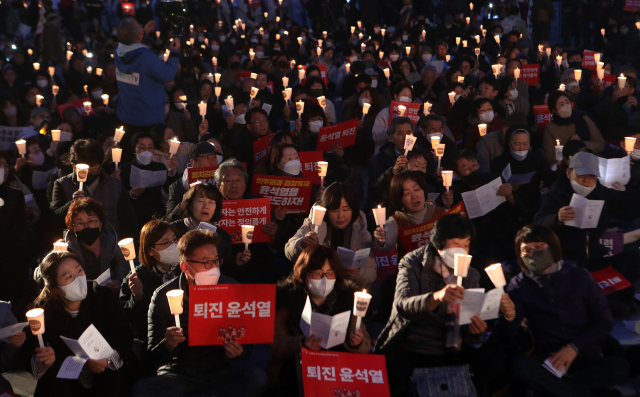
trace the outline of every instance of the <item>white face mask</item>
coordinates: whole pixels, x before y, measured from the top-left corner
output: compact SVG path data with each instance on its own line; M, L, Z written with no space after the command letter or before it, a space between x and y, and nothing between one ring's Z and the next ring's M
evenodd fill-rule
M595 188L597 184L592 187L586 187L573 180L572 179L571 184L571 185L576 194L581 195L579 196L585 197L589 195Z
M423 53L421 57L423 61L424 62L426 63L427 62L431 59L431 55L427 53Z
M352 63L356 62L357 60L357 56L353 55L355 56L351 56L349 59L349 62Z
M40 79L36 81L38 82L37 83L38 87L44 88L48 86L48 81L45 79Z
M323 127L323 122L324 121L321 120L317 121L309 122L309 130L313 133L319 133L321 127Z
M461 248L449 248L442 250L445 251L441 254L441 258L445 265L450 268L453 269L455 265L455 254L459 254L468 255L468 253L465 249Z
M103 95L103 90L98 90L96 91L92 91L92 94L93 98L97 99L101 99L102 93Z
M377 88L378 84L378 83L377 79L376 79L372 80L372 82L371 87L373 88Z
M68 300L72 302L82 301L86 298L87 292L87 280L86 275L76 277L73 282L65 286L58 286L65 293L64 297Z
M178 246L175 242L165 249L161 251L155 250L153 247L152 249L158 253L160 257L159 262L172 268L176 267L180 263L180 259Z
M359 104L362 108L364 103L370 104L371 103L370 99L366 98L359 98Z
M216 155L217 161L219 166L224 160L222 155Z
M264 57L264 52L256 52L255 55L256 58L261 59Z
M439 132L436 133L428 134L427 133L427 138L429 141L430 142L432 137L440 137L441 140L443 138L443 134Z
M513 89L509 91L510 99L513 100L517 99L518 95L518 91L517 89Z
M219 45L213 44L211 46L212 51L219 51L220 48Z
M246 114L242 114L238 116L236 116L236 123L241 124L246 124L245 115Z
M640 150L636 149L634 149L630 156L633 160L640 160Z
M219 36L220 42L224 43L226 40L226 36Z
M399 55L397 54L393 54L389 55L389 58L394 62L398 60L399 59Z
M142 165L147 165L151 163L154 154L148 151L146 151L141 153L136 153L136 158L138 162Z
M44 163L45 157L43 153L41 152L38 153L33 155L31 155L31 160L33 163L34 164L40 166Z
M408 35L403 35L402 38L402 39L405 43L408 39Z
M4 109L4 114L8 117L15 117L17 113L17 109L15 106L11 106Z
M490 123L494 118L494 112L492 111L488 111L484 113L479 115L479 120L485 123Z
M557 109L558 115L563 118L567 118L571 117L572 113L571 105L570 104L566 104L559 109Z
M332 291L335 285L336 279L329 280L325 276L320 280L308 279L308 289L310 294L315 297L320 298L324 298L328 296Z
M196 285L216 285L218 281L220 276L220 272L218 267L214 267L204 272L200 272L195 274L195 281Z
M412 101L412 99L410 97L406 96L399 96L398 99L398 101L406 103L411 103Z
M578 84L577 82L573 82L566 85L565 88L566 92L571 92L572 88L576 86L578 86Z
M519 161L523 161L527 156L529 151L528 150L522 151L515 151L511 149L510 151L513 158Z
M301 162L298 160L293 160L283 165L283 171L290 175L299 175L301 171Z
M184 104L181 102L175 102L175 106L176 108L181 110L184 109Z

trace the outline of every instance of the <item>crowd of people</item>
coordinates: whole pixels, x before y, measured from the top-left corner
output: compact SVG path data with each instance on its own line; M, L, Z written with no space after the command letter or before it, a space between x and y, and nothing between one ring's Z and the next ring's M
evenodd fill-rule
M300 323L306 304L315 312L332 316L354 309L354 293L366 289L373 297L362 323L352 314L344 340L330 351L385 355L388 387L392 396L425 395L425 369L456 368L455 376L470 379L477 395L621 396L615 388L640 373L640 348L623 348L611 334L614 320L636 316L635 288L640 280L640 93L637 89L640 41L639 16L620 2L528 1L419 1L221 0L205 2L9 0L0 3L0 321L2 329L25 321L28 309L43 308L45 333L38 338L29 326L0 341L0 372L21 368L37 379L36 396L296 396L301 389L300 351L322 351L321 338L303 333ZM274 337L266 365L251 357L255 347L244 342L246 327L223 326L215 336L222 344L195 347L189 343L189 286L219 284L276 284ZM267 220L255 227L266 240L249 244L225 219L230 206L255 198L254 175L315 180L315 164L303 161L310 152L319 152L321 182L309 189L302 214L272 201ZM495 289L486 267L500 263L507 280L497 318L472 317L468 325L458 325L455 310L470 289ZM108 359L87 360L76 380L58 377L66 358L75 355L62 338L78 339L93 324L114 351ZM355 142L334 142L328 150L318 151L326 127L357 120ZM184 290L185 310L176 325L166 292ZM341 250L369 250L369 257L357 268L342 262ZM461 279L455 264L460 255L472 255L469 272ZM190 183L191 170L212 169L211 178ZM133 238L135 260L118 242ZM356 387L335 390L335 395L360 396ZM316 223L312 205L326 209L322 222ZM0 375L0 393L13 389ZM552 25L561 27L561 37L551 38ZM384 220L373 212L385 207Z

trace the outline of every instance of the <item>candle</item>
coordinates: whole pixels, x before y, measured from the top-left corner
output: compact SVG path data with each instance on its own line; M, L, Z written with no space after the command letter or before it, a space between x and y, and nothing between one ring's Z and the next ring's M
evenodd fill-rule
M551 53L551 48L546 48L545 50L547 57L550 57Z
M502 65L500 64L496 64L492 65L492 70L495 77L497 78L501 72Z
M455 254L454 259L454 274L457 278L457 285L462 287L462 278L467 276L469 267L472 257L471 255L459 254Z
M410 46L406 46L405 49L407 55L408 57L411 51L411 47Z
M112 148L112 159L115 164L115 169L118 170L118 164L121 160L122 150L121 148L114 148L116 147Z
M89 115L91 111L91 102L86 101L88 102L83 102L83 104L84 110L87 115Z
M303 113L304 109L304 103L303 101L300 101L296 102L296 110L299 115L299 117L301 117Z
M624 89L626 84L626 77L621 73L619 77L618 78L618 86L620 89Z
M170 307L170 311L175 317L176 327L181 328L180 322L179 315L183 313L183 301L184 291L180 289L171 290L166 293L167 298L169 302Z
M415 137L412 135L406 135L405 138L404 148L405 152L404 154L405 156L409 153L408 152L412 150L414 145L416 141L416 137Z
M29 56L32 56L33 55L33 51L30 47L28 50L28 52L27 50Z
M285 88L288 87L289 78L287 77L282 77L283 85Z
M455 40L456 45L460 45L461 41L461 37L456 37Z
M322 52L322 48L318 46L316 50L318 58L319 57L320 57ZM364 52L364 47L363 50Z
M597 70L603 70L604 63L602 62L598 62L596 63L597 67Z
M580 69L574 69L574 77L577 82L580 82L582 74L582 70Z
M257 79L257 73L251 73L250 75L251 79L255 79L253 80Z
M251 87L250 97L252 101L257 95L259 91L257 87Z
M498 45L499 43L500 45L500 36L498 35L494 35L494 39Z
M214 79L212 74L210 72L207 76L207 79L212 83L214 83Z
M447 145L440 143L435 144L437 145L432 145L436 153L436 155L438 158L438 170L440 167L440 161L443 156L444 156L445 146Z
M323 181L324 183L324 178L326 177L328 169L328 162L323 161L319 161L317 162L318 174L321 178L321 186L324 186Z
M174 138L169 141L170 145L170 158L172 158L175 153L176 155L180 145L180 141L176 140L178 139L174 137Z
M83 184L86 180L88 176L89 165L83 164L77 164L75 168L76 168L76 171L77 179L79 183L79 191L83 191Z
M292 94L292 88L287 88L283 91L284 95L284 98L288 105L290 105L290 101Z
M470 17L466 17L465 20L467 25L471 24L470 23Z
M603 54L599 53L594 53L594 61L597 63L599 63L601 59L601 55Z
M40 95L36 95L36 104L38 107L41 106L43 99L44 101L44 96Z
M312 223L315 227L315 233L318 233L319 226L322 224L323 219L326 212L326 208L319 206L313 206L312 209Z
M351 34L354 34L356 28L354 27L356 26L352 26L350 27L351 29Z
M64 252L68 251L68 243L67 243L62 240L59 240L53 244L54 250L55 251L60 252Z
M446 53L445 58L446 62L449 62L451 58L451 55L447 54Z
M469 5L470 10L472 11L474 7L474 5L475 4L471 3Z
M325 96L321 96L317 98L318 103L325 111L326 105L326 100Z
M215 57L212 57L212 64L215 66L217 66L217 57L213 56Z
M48 69L50 77L53 77L55 73L55 67L49 66Z
M482 136L486 135L487 129L487 124L479 124L478 127L480 136L482 137Z
M398 116L400 117L404 116L405 110L406 112L406 107L402 105L399 105L398 108Z
M563 159L563 145L560 145L560 140L556 139L555 153L556 157L556 161L562 161Z
M34 62L33 65L34 70L38 71L40 68L40 64L38 62Z
M520 76L520 69L518 68L517 67L514 71L514 76L516 80L518 80Z
M557 90L561 91L565 91L565 86L564 84L560 84L559 89Z
M303 80L305 77L305 70L301 68L298 71L298 76L299 80Z
M73 53L72 51L67 51L67 61L70 61L71 57L72 57Z
M505 276L500 263L496 263L489 266L485 269L485 271L493 283L496 288L503 288L506 284Z
M115 129L115 133L114 138L115 143L119 143L122 139L125 132L124 131L123 126L118 129L118 128Z
M466 48L467 46L467 40L462 40L463 48Z
M203 117L206 115L207 111L207 103L206 103L202 101L198 104L199 110L199 115Z
M345 69L346 73L349 73L350 69L350 63L346 63L345 65Z
M44 313L44 309L40 308L36 308L31 310L26 313L26 316L30 326L33 335L36 335L38 339L40 348L44 348L45 346L41 335L45 332Z
M634 137L625 137L625 149L629 155L633 152L635 146L636 140L636 138Z
M96 68L96 74L97 76L101 76L103 71L104 70L100 68Z
M322 33L325 40L327 38L328 34L328 32L327 31L323 31Z
M447 193L452 185L452 183L453 171L442 171L441 175L442 175L443 182L443 186L447 187L446 188Z
M88 94L88 85L84 85L84 90L85 94Z
M362 22L361 21L357 21L357 25L359 29L362 27Z
M126 238L118 242L118 244L126 260L128 260L130 265L131 271L132 274L136 273L135 270L135 266L133 261L136 257L135 246L132 238Z
M362 120L364 120L365 115L368 114L369 110L371 106L371 104L367 103L363 103L363 107L362 112L363 113Z
M109 95L107 94L103 94L101 97L105 106L108 106L109 100Z
M603 69L598 69L597 72L597 76L600 81L600 85L601 84L605 83L603 82L604 74L605 74Z
M457 79L458 83L464 83L465 77L463 76L458 76Z
M448 92L449 99L451 104L453 105L455 101L455 97L456 93L454 92L450 92L449 94Z
M433 149L434 148L435 150L435 146L439 144L441 139L439 136L434 136L430 138L431 144Z
M539 44L538 47L538 52L543 52L544 49L544 45L543 44Z
M356 331L360 328L361 324L361 320L366 314L372 296L366 292L366 288L362 291L353 293L355 297L354 301L353 314L357 317L356 328L355 326Z
M603 27L600 31L602 36L603 36L604 39L605 36L605 30Z
M389 68L384 68L383 71L386 78L389 78L390 76L390 72Z
M254 231L255 226L251 225L241 225L242 237L242 241L245 245L245 250L247 250L249 245L252 241L252 239Z
M15 143L18 149L19 153L22 157L23 158L25 158L26 152L27 154L26 141L23 139L16 141Z
M92 70L92 67L91 66L87 66L87 67L86 69L88 74L91 74Z
M560 55L559 54L556 58L556 62L558 66L560 66L562 62L562 56Z
M318 39L317 43L318 47L322 48L323 39L322 41L322 39Z
M61 131L59 130L51 130L52 138L53 141L55 141L59 142L60 140Z
M300 46L301 44L302 46L302 38L300 37L298 37L297 40Z
M482 33L483 37L486 37L487 31L486 29L482 29Z
M479 43L480 45L480 37L479 35L475 35L474 37L478 45Z
M214 87L214 92L217 98L218 103L219 101L219 97L221 93L221 87L217 86L218 87Z

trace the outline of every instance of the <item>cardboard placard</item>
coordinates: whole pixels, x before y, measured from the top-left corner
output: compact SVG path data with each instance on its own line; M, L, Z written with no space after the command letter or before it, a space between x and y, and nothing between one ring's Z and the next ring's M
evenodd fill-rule
M323 152L321 151L314 151L312 152L298 152L299 158L302 165L302 172L304 177L310 179L314 185L320 185L321 181L318 171L319 171L317 164L318 161L324 161Z
M271 221L271 210L270 199L266 198L260 198L256 199L228 200L224 201L222 212L223 217L216 225L221 227L231 235L233 244L239 244L243 243L241 229L241 225L251 225L255 226L252 243L257 243L270 242L271 238L262 231L262 227L267 223Z
M84 109L84 107L83 103L88 101L88 99L87 98L83 98L64 104L58 105L58 110L61 116L61 118L63 113L66 109L71 108L76 108L80 115L80 116L84 117L88 116ZM95 114L95 112L93 107L92 105L91 112L88 114Z
M385 356L380 355L345 353L329 351L312 351L302 348L301 372L305 397L354 396L367 396L386 397L390 396L386 368Z
M256 285L227 284L223 285L198 286L194 285L190 286L189 295L189 317L188 346L222 345L226 341L232 341L242 344L269 343L274 341L275 299L275 285L262 284Z
M255 196L269 197L271 201L271 205L275 207L285 206L287 209L287 214L309 214L311 192L313 186L311 180L306 178L270 176L253 174L252 193Z
M314 65L317 66L320 70L321 78L324 82L326 86L328 83L326 65L322 64L317 64L319 65ZM299 69L305 70L311 65L299 65ZM301 85L302 85L306 82L306 78L301 81Z
M633 285L627 280L619 273L612 267L610 266L606 268L592 273L591 274L594 280L603 293L606 295L625 289Z
M400 238L402 245L407 253L408 253L420 247L430 243L430 234L437 220L442 216L450 214L459 213L464 214L465 209L463 200L447 212L439 217L430 220L430 221L414 226L398 230L398 234Z
M269 148L272 140L275 134L269 134L262 137L257 140L253 143L254 155L254 166L265 161L267 161L269 152Z
M395 248L393 248L387 252L383 252L374 247L374 254L376 262L377 268L377 278L376 282L381 283L385 281L389 276L389 275L398 270L398 257Z
M523 65L522 68L519 79L525 82L528 86L532 86L539 82L540 74L540 64L529 64L527 65Z
M319 132L316 150L325 152L325 151L333 151L333 145L339 145L343 148L354 145L356 137L358 120L357 118L352 120L348 121L326 127L322 127Z
M419 119L420 119L419 112L421 110L422 104L414 103L407 103L396 101L391 101L390 108L390 112L389 116L388 125L390 125L393 118L398 117L398 106L401 105L406 107L406 112L405 110L404 117L410 118L414 126L418 123Z

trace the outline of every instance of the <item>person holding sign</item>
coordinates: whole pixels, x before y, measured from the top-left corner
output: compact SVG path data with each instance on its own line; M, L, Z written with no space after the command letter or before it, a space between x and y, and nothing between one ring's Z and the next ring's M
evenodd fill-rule
M376 155L378 152L385 143L389 141L390 134L388 134L389 118L392 117L389 107L383 109L377 114L372 131L373 138L376 144L375 151ZM412 103L414 96L412 87L407 83L401 82L393 88L393 100L406 103Z
M131 139L131 145L134 149L135 158L132 162L123 164L120 169L123 187L128 191L134 209L137 215L138 225L142 226L159 214L163 215L166 211L162 201L163 190L168 191L171 184L179 178L176 170L177 166L176 157L167 160L168 166L153 160L156 144L150 134L145 132L137 132Z
M287 243L285 249L285 254L290 261L296 262L303 250L313 244L329 245L336 250L341 247L355 252L372 247L372 240L371 235L367 229L367 220L363 212L359 210L358 198L352 190L345 184L336 182L326 189L317 204L327 210L323 221L316 234L310 217L305 218L303 224L296 233ZM365 288L375 281L377 274L377 269L372 255L363 267L349 267L345 269L349 278Z
M149 397L170 394L181 396L187 396L200 394L256 397L260 395L267 383L267 377L264 371L256 368L238 369L231 369L231 361L247 358L252 350L250 345L242 345L234 341L225 341L223 345L207 346L188 346L190 310L184 310L180 317L181 328L175 327L175 317L171 312L166 293L172 290L184 290L184 302L188 301L190 286L237 284L236 280L220 274L220 266L223 261L218 254L219 238L207 232L193 229L181 238L178 245L182 274L155 291L151 299L148 318L149 326L148 351L151 364L159 368L157 376L141 380L134 385L130 395L136 397Z
M474 229L469 220L459 214L450 214L442 217L436 222L429 245L421 247L407 254L400 262L391 317L379 337L376 350L385 355L390 388L394 396L406 395L411 387L411 375L414 368L462 365L470 365L475 385L481 395L486 395L491 380L501 375L505 367L506 355L498 349L485 344L478 349L469 349L467 343L462 344L462 349L454 354L445 349L447 305L457 299L464 300L465 289L478 287L480 276L477 270L470 266L466 277L462 278L462 286L457 285L454 273L455 254L468 254ZM487 329L487 323L475 315L463 334L463 342L468 342L473 335L480 335ZM507 298L502 298L500 309L505 317L513 318L515 313Z
M636 265L640 259L638 252L625 251L610 257L608 249L600 243L600 239L610 223L610 217L618 217L630 210L638 200L637 192L618 191L601 185L599 181L599 159L593 154L579 151L571 159L565 178L560 178L543 198L541 206L533 221L548 227L557 232L565 258L575 261L577 265L584 267L591 272L611 266L632 283L640 277L640 269ZM608 299L616 301L616 314L626 313L635 306L634 290L630 288L610 295ZM593 211L583 208L574 208L576 195L600 207ZM576 227L572 225L579 215L583 218L588 217L592 224L587 228Z
M515 241L516 253L522 272L513 278L505 290L515 306L514 317L503 316L496 325L495 336L510 353L517 346L521 323L525 319L535 341L533 352L527 355L516 355L509 366L511 377L536 391L550 396L593 395L625 382L629 372L629 365L625 358L608 354L603 351L613 327L613 319L605 298L591 275L585 270L563 259L563 252L557 236L547 227L533 224L522 228L518 233ZM569 380L561 376L566 372L570 375Z
M340 322L337 329L331 328L331 333L340 332L345 334L344 342L327 350L366 354L370 352L371 341L364 324L358 330L354 329L357 318L352 314L354 300L354 294L360 288L349 280L338 256L332 248L312 243L301 253L296 262L291 276L277 287L276 297L275 339L271 346L272 355L267 367L267 372L279 395L294 395L298 389L296 366L296 356L303 348L315 351L321 351L322 337L314 334L305 336L301 327L303 310L308 301L313 312L329 316L335 316L345 312L349 313L348 322Z
M255 107L248 110L245 115L246 125L246 130L234 132L228 131L224 131L221 137L222 143L230 148L236 156L239 161L246 163L248 169L253 170L254 166L254 155L253 144L254 142L270 133L268 115L266 111L260 108Z
M71 252L52 252L46 256L40 266L44 286L40 294L32 304L33 308L44 308L44 327L46 331L42 336L46 347L40 347L37 337L29 332L20 352L21 365L38 380L35 395L41 396L76 395L108 396L119 395L126 395L128 391L127 377L123 366L135 365L136 360L132 351L132 336L125 316L112 291L108 288L99 286L91 289L87 284L87 277L82 267L80 258ZM92 324L114 352L107 358L98 360L88 359L75 378L60 379L70 370L66 364L68 357L76 355L61 338L77 339ZM94 348L99 348L97 341Z
M392 215L388 218L384 227L375 229L374 234L376 248L381 251L388 251L395 247L399 260L407 253L400 240L399 230L405 228L422 224L442 215L450 208L453 202L453 195L450 191L442 193L444 205L448 208L437 207L433 202L426 200L426 193L429 189L427 183L416 171L403 171L393 177L390 187L389 199Z
M553 91L549 94L548 103L549 109L552 113L552 119L545 128L543 139L543 146L548 163L552 165L556 163L555 148L556 144L556 140L560 140L560 145L564 145L570 140L582 140L594 154L599 154L605 147L605 141L598 128L594 123L589 115L578 110L572 110L572 105L566 93L559 91Z

